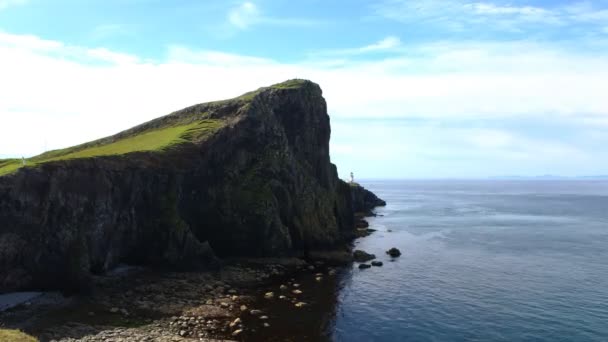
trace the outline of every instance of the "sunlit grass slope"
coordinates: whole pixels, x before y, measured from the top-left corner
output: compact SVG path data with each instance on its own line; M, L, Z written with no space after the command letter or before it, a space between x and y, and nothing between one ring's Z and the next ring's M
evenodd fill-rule
M36 342L39 341L35 338L19 331L15 330L4 329L0 329L0 341L5 342Z
M34 166L45 162L83 158L90 158L102 156L122 155L134 152L162 152L182 144L201 140L213 133L223 125L223 121L207 119L188 124L178 125L152 129L129 136L114 140L102 139L98 141L64 149L47 152L35 157L26 160L26 166ZM0 160L0 176L11 173L22 167L22 160L16 159L8 159L6 160Z

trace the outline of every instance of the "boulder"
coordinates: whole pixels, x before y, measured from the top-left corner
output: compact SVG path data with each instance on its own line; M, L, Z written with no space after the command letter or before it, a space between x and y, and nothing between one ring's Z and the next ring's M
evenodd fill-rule
M389 249L386 253L387 254L394 258L397 257L399 257L401 254L400 250L396 248L392 247L394 248Z
M376 257L374 254L370 254L364 251L360 250L355 250L353 253L353 257L354 261L359 262L366 262L375 259Z

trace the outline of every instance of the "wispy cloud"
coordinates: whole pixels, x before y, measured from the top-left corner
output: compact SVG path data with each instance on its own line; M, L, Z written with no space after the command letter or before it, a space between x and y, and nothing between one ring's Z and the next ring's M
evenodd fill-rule
M374 43L364 46L352 48L331 50L317 51L312 54L313 57L328 56L339 56L358 55L362 54L382 52L393 51L403 45L399 37L395 36L388 36Z
M241 30L245 30L257 25L283 26L300 27L306 27L317 26L321 24L319 21L310 19L282 17L274 17L265 15L255 3L247 1L232 8L228 11L227 18L228 23L234 27Z
M510 3L486 1L473 2L457 0L421 0L417 1L401 0L386 0L375 7L376 14L386 18L406 23L422 23L440 26L456 31L478 30L482 26L491 31L499 31L522 32L539 25L566 28L570 25L577 23L581 23L598 25L603 24L608 20L608 6L604 3L593 3L586 1L576 2L564 5L557 5L550 7L543 7L527 5L522 6L514 5Z
M0 0L0 10L1 10L14 6L23 5L29 2L29 0Z

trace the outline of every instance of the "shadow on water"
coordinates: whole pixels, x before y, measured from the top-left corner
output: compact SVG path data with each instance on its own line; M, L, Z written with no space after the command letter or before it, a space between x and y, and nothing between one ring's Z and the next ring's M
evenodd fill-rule
M268 320L263 320L258 317L246 316L244 323L249 329L243 337L243 341L261 342L314 341L334 341L333 333L338 311L338 302L340 290L352 275L350 266L337 268L335 275L328 275L328 269L321 269L296 275L294 278L286 279L273 285L260 288L254 306L262 311L264 315L268 316ZM265 292L274 292L276 296L272 299L264 298ZM292 293L295 289L299 289L304 293L297 295ZM307 303L302 307L295 307L298 302ZM285 285L289 288L285 290L279 289L281 285ZM315 279L322 274L320 282ZM271 325L264 328L264 323ZM281 300L279 296L287 297ZM294 284L300 285L295 288Z

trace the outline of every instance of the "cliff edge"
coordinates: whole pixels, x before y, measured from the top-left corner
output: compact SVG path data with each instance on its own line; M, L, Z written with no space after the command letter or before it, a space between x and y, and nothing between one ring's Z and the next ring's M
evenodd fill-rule
M214 266L219 258L227 256L286 256L317 249L331 249L354 237L354 211L367 211L382 202L340 180L329 156L330 122L322 92L317 84L304 80L292 80L255 91L230 100L195 105L143 124L113 136L66 149L48 152L27 160L24 167L21 160L0 160L0 292L27 289L80 290L87 287L91 274L101 274L121 263L169 266L174 270Z

